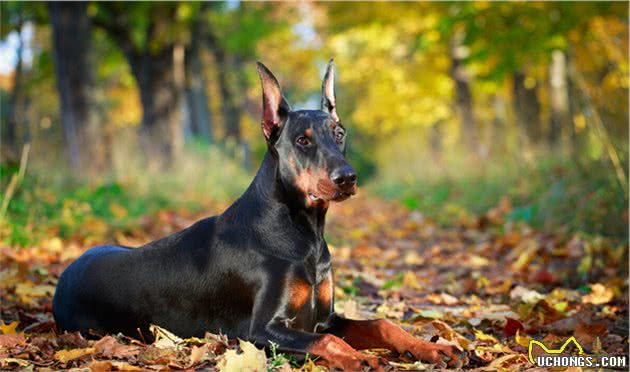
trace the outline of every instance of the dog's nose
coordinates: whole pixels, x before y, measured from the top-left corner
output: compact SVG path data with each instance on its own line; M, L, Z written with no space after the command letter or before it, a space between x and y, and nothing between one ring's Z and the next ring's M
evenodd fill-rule
M353 187L356 183L357 179L356 173L352 167L347 165L341 167L334 170L330 175L331 180L335 183L338 187L346 189Z

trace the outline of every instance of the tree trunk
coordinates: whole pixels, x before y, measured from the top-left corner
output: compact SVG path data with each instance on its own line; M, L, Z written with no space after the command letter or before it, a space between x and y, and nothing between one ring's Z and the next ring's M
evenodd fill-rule
M455 83L455 100L456 106L460 119L461 135L465 143L471 152L477 152L477 143L478 137L473 108L472 96L470 86L470 78L465 69L464 60L466 51L461 44L462 35L456 35L451 42L451 62L450 73L451 77Z
M565 51L566 65L566 69L568 105L568 124L570 148L573 154L579 154L581 147L581 136L579 132L581 128L580 129L576 128L576 123L574 119L580 111L580 107L578 95L572 74L572 63L569 51Z
M61 104L61 118L71 163L74 168L81 171L86 171L90 174L103 169L105 165L104 148L93 97L94 81L92 70L91 51L91 26L87 14L87 3L51 2L49 7L52 26L57 86Z
M527 86L526 81L526 76L522 72L518 71L513 74L513 83L514 105L517 123L520 132L526 135L530 143L538 143L542 136L542 132L540 116L540 105L536 94L537 90L537 82L531 86Z
M567 75L567 67L565 54L561 51L555 50L552 54L549 76L550 90L550 116L549 145L553 148L559 144L562 133L562 128L566 128L569 123L569 101Z
M12 90L10 95L6 117L7 126L3 137L2 156L4 160L9 163L17 163L19 160L19 145L17 139L17 130L19 119L19 104L21 95L23 68L23 59L22 18L20 13L17 29L18 31L18 46L16 52L17 56L17 60L14 72L14 76Z
M141 102L143 109L141 133L141 142L150 165L154 168L164 165L170 166L176 161L182 146L182 134L180 116L180 96L175 76L175 57L176 51L175 46L166 47L154 54L147 51L142 53L132 52L126 53L133 74L139 87Z
M208 104L208 99L206 87L207 86L203 70L203 65L201 59L201 49L196 45L194 45L186 54L186 71L187 75L186 84L186 102L189 115L190 128L193 135L208 142L213 142L213 133L211 125L211 116Z
M236 82L229 78L235 66L233 64L239 62L234 58L232 58L223 50L219 46L215 45L212 49L215 59L220 71L218 72L219 86L221 98L222 111L225 129L225 134L226 138L230 138L238 143L241 143L240 120L240 113L238 100L236 96Z

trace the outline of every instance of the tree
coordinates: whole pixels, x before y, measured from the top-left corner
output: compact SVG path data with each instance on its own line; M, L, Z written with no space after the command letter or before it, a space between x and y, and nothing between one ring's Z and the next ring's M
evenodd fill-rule
M190 39L190 26L197 12L199 4L189 3L136 3L132 4L112 3L98 3L93 19L95 25L104 29L117 43L126 57L138 86L143 110L141 130L141 143L150 165L154 167L173 164L179 156L183 143L183 134L180 111L184 85L184 53Z
M24 32L27 24L42 24L47 22L46 7L41 3L30 3L10 1L0 2L0 37L4 38L14 32L17 36L16 60L10 88L5 108L2 113L2 122L0 138L2 143L1 150L2 159L12 163L18 162L20 155L20 148L22 144L30 141L30 131L25 118L25 107L29 99L25 81L29 72L25 69L24 60Z
M209 14L206 39L215 62L218 73L217 81L221 98L221 107L225 136L245 146L240 127L241 115L245 110L248 82L247 78L248 74L247 66L251 66L252 73L257 54L256 48L259 42L274 32L284 28L284 23L271 20L270 14L272 9L283 5L273 6L266 4L260 4L241 2L234 8L229 8L222 4L215 6ZM258 83L256 78L254 85Z
M470 77L467 71L464 62L467 53L467 49L462 43L463 36L461 31L455 33L451 39L450 54L451 61L450 74L455 86L455 105L460 117L460 126L464 142L468 145L469 150L473 153L477 151L477 144L478 130L475 120L470 82Z
M93 60L91 54L91 28L90 21L87 15L87 3L51 2L49 6L49 13L53 31L53 37L56 77L61 106L61 119L65 138L72 166L76 169L92 171L102 170L105 166L104 145L99 120L95 109L93 93L94 89Z
M185 58L186 75L185 98L189 118L187 127L190 128L191 134L208 142L212 142L214 133L212 126L211 114L208 106L207 83L204 74L202 55L204 50L206 50L204 37L207 33L205 20L202 12L208 8L208 3L203 3L201 9L202 15L198 17L193 24L190 46L186 49Z

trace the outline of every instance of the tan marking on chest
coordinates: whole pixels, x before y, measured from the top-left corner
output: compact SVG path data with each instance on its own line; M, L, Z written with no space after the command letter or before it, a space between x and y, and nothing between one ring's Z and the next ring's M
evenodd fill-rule
M308 283L302 280L297 279L290 282L289 287L289 303L293 309L299 309L305 305L308 302L312 295L313 287Z
M330 274L318 284L317 295L318 301L322 304L327 307L331 305L332 299L332 290L333 286Z

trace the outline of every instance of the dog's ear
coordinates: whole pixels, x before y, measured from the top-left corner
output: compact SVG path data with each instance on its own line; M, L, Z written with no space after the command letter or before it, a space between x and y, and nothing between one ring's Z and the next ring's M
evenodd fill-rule
M336 109L336 101L334 85L334 74L335 76L333 59L330 59L323 79L322 86L322 90L321 109L329 113L332 117L335 122L339 122L339 118Z
M261 81L263 93L263 106L262 129L265 137L268 141L272 136L281 126L283 121L291 110L290 106L283 96L280 86L277 80L268 68L260 62L257 62L257 68Z

